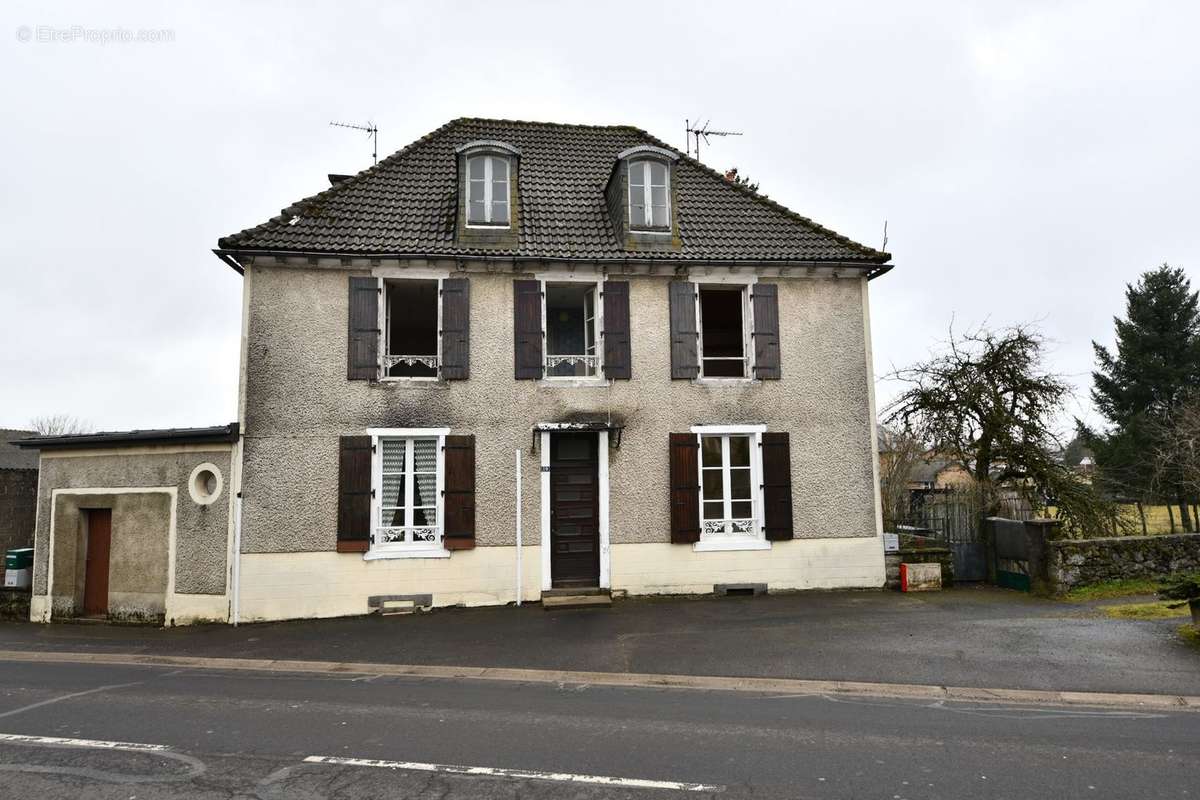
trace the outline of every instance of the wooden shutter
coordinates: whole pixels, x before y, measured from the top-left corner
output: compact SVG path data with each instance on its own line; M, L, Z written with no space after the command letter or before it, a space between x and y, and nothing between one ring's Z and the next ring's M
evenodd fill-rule
M542 298L540 280L515 280L514 285L514 375L517 380L537 380L543 377L543 367Z
M689 433L670 433L670 464L671 543L693 543L699 541L701 529L700 524L700 491L698 457L699 446L697 434Z
M781 362L779 340L778 285L758 283L752 287L754 330L752 334L754 351L754 377L764 380L778 380L781 376Z
M767 432L762 434L762 454L765 538L772 541L789 540L793 538L792 502L789 434L785 432Z
M443 525L444 547L450 550L470 549L475 547L475 521L476 517L475 498L476 471L475 466L475 437L471 435L445 436L444 451Z
M465 278L452 278L442 280L442 308L441 353L440 376L445 380L466 380L469 376L469 280Z
M371 525L371 470L372 442L370 436L342 436L339 441L338 506L337 548L338 552L364 552L369 548Z
M607 378L617 380L631 380L631 350L630 325L629 281L606 281L602 284L604 327L603 333L604 351L604 373Z
M671 379L691 379L699 377L700 371L698 352L698 335L696 311L695 285L688 281L673 281L668 284L669 288L669 303L671 346Z
M348 345L347 376L349 380L376 380L378 376L378 351L380 334L378 313L379 303L379 287L377 279L370 277L355 277L349 277Z

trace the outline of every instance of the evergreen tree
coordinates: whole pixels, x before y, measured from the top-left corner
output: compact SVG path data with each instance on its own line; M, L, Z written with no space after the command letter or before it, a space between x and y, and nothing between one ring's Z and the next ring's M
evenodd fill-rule
M1093 342L1097 363L1092 394L1093 402L1111 427L1103 434L1085 431L1088 444L1095 452L1100 474L1110 492L1146 500L1159 493L1185 510L1188 499L1181 485L1155 485L1152 463L1160 435L1173 411L1200 388L1200 302L1183 270L1166 264L1143 274L1135 285L1126 285L1126 318L1115 318L1116 352ZM1184 512L1185 530L1192 527Z

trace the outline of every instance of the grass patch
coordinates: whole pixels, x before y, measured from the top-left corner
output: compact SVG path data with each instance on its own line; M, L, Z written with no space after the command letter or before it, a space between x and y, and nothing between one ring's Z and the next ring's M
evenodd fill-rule
M1178 629L1178 633L1184 641L1200 650L1200 626L1188 624L1182 626Z
M1169 601L1161 601L1150 603L1128 604L1102 607L1101 611L1108 617L1122 619L1159 619L1190 616L1190 611L1186 605L1176 608L1168 607L1176 603Z
M1160 587L1163 579L1157 578L1134 578L1113 580L1090 585L1075 587L1065 594L1064 598L1069 601L1085 601L1106 599L1134 595L1154 595Z

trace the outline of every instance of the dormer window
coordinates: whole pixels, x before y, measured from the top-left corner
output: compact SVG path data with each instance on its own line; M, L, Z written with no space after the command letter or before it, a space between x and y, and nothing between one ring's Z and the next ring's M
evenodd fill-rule
M629 165L629 201L630 229L635 230L669 230L671 225L669 202L669 169L667 165L657 160L644 159L631 161Z
M510 164L507 157L491 154L470 155L467 159L467 186L466 209L468 226L497 226L508 227L510 223Z

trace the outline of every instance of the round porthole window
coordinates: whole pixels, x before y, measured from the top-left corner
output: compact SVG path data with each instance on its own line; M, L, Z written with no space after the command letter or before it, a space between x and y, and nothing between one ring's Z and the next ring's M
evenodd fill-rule
M203 463L194 468L191 474L188 487L190 495L195 502L202 505L212 504L220 495L223 487L223 480L219 468L210 463Z

